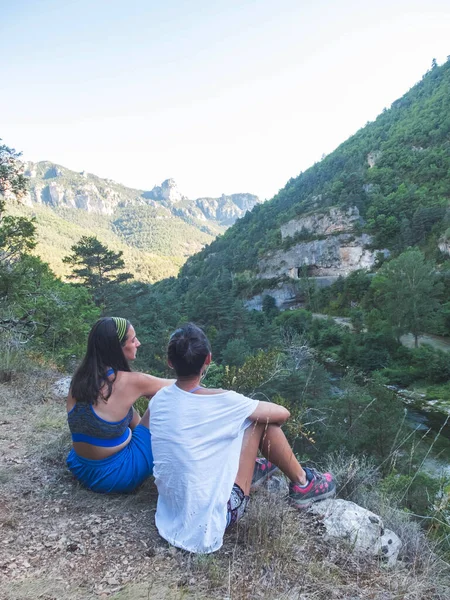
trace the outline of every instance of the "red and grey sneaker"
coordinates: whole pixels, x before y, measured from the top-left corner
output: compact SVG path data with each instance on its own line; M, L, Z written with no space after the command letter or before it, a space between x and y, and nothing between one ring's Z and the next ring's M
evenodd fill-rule
M253 491L259 487L270 478L273 474L279 470L277 466L272 463L265 458L257 458L256 461L250 489Z
M336 485L332 475L329 473L322 474L312 468L305 467L304 469L308 482L307 486L301 486L297 483L291 482L289 486L289 497L292 504L301 509L306 509L313 503L327 498L334 497L336 493Z

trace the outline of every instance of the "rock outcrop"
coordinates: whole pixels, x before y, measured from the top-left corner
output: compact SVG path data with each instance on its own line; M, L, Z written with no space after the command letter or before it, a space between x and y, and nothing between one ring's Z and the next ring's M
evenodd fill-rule
M367 161L370 168L374 167L380 158L382 153L380 152L382 151L371 151L367 156Z
M445 236L444 236L439 240L438 245L439 250L444 254L449 255L450 255L450 239Z
M289 237L293 237L297 234L331 235L342 232L352 231L355 225L361 223L362 221L357 207L351 207L344 212L337 208L332 208L328 211L324 213L314 213L289 221L281 226L281 235L283 240Z
M169 204L174 204L184 200L188 200L189 199L180 192L174 179L167 179L159 186L155 186L152 190L148 192L144 192L143 197L148 199L152 199L156 201L163 201Z
M326 212L315 213L292 220L281 226L281 235L283 241L293 240L293 245L285 250L281 249L267 253L258 263L258 277L264 279L287 277L295 280L304 276L313 277L328 277L345 276L357 269L369 269L374 266L377 254L381 252L387 257L388 250L371 249L372 238L367 234L355 235L352 231L356 224L361 224L362 220L356 207L352 207L345 212L333 207ZM306 238L305 241L299 241L295 243L296 238Z
M359 269L369 269L374 266L377 254L381 251L385 255L389 254L387 250L374 250L367 247L372 241L371 236L364 234L357 236L349 234L340 234L317 240L307 241L296 244L287 250L280 250L269 253L259 261L259 277L269 279L284 276L294 279L298 279L305 275L312 277L329 276L346 276L353 271Z
M381 518L374 513L352 502L339 499L328 499L312 505L309 512L320 516L328 536L332 538L339 538L348 541L352 549L378 556L390 566L395 564L402 545L400 538L393 532L385 528Z

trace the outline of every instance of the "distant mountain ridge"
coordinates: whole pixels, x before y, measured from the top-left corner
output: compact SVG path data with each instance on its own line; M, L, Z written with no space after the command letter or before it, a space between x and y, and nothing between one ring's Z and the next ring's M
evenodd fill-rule
M11 209L19 214L36 219L38 245L35 252L45 260L56 274L64 277L70 272L61 259L69 254L71 246L78 242L82 235L93 235L113 250L122 251L127 270L135 274L136 278L145 282L153 282L176 275L186 258L199 251L260 202L259 198L251 194L235 194L218 198L201 198L191 201L179 191L174 180L170 179L148 191L129 188L110 179L105 179L84 171L76 172L48 161L24 163L24 173L29 179L29 190L20 206Z
M30 180L29 193L26 200L31 207L33 202L51 207L74 208L100 214L113 215L116 209L134 206L148 206L165 209L170 213L188 222L202 226L211 221L213 227L227 228L248 211L261 202L257 196L247 193L223 195L219 198L201 198L191 200L179 191L176 182L172 179L165 180L160 186L155 186L150 192L127 187L110 179L103 179L86 171L76 172L59 165L46 161L36 163L28 162L25 166L25 174ZM164 212L159 216L164 217Z

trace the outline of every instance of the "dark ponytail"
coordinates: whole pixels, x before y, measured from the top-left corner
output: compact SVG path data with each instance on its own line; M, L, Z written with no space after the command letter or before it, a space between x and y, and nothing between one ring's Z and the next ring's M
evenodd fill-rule
M115 375L120 371L131 371L129 364L121 349L127 339L130 323L126 320L126 331L120 342L116 324L112 317L106 317L98 320L91 329L88 339L86 354L80 366L73 377L71 385L71 394L77 402L96 404L100 394L106 402L112 393L112 385L115 379L111 380L106 376L107 369L112 368ZM106 384L107 388L106 393L101 394L101 390Z

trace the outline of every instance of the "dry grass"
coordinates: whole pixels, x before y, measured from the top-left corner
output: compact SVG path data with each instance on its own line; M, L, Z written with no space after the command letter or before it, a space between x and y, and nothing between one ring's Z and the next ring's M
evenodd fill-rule
M103 496L86 491L75 482L65 468L65 458L70 445L70 437L66 429L64 399L52 397L51 389L57 373L28 370L26 375L17 374L8 382L0 385L0 600L38 599L43 600L109 598L117 600L172 599L248 600L262 598L269 600L373 599L384 600L447 600L450 596L445 565L437 560L430 547L420 561L401 562L395 569L387 570L375 559L352 553L345 543L332 543L325 540L320 519L292 510L282 496L262 490L253 496L246 517L226 534L222 549L212 555L197 556L169 547L157 534L153 521L157 495L151 479L134 494ZM400 536L422 541L411 554L419 555L424 542L405 520ZM355 484L352 494L363 488L364 477L353 464L349 471L354 474L347 486ZM390 527L387 511L383 517Z
M278 496L263 490L253 496L247 516L226 536L224 545L220 552L210 556L191 559L189 566L191 575L212 598L229 598L233 600L249 600L259 598L270 600L319 600L333 598L345 599L416 600L431 599L448 600L449 594L448 580L436 560L418 569L411 569L400 563L395 569L386 569L376 558L352 552L345 542L331 542L325 540L321 521L291 508Z

